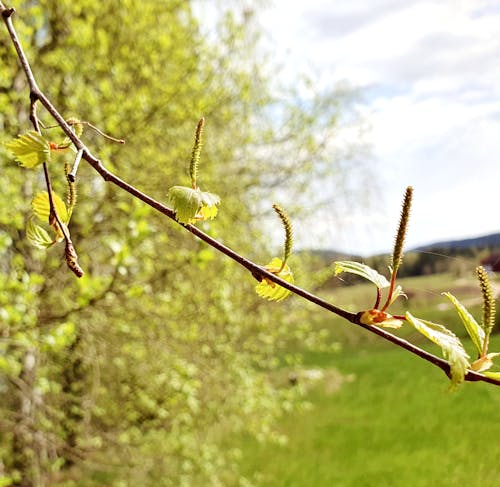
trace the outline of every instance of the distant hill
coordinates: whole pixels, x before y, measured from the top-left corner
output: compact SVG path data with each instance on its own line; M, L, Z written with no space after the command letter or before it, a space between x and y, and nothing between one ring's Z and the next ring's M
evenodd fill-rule
M500 252L500 232L479 237L446 241L440 241L409 249L405 253L404 263L399 270L399 277L424 275L447 272L454 272L458 274L462 272L468 272L480 263L481 259ZM363 262L380 272L386 274L389 260L389 254L380 254L365 258L333 250L317 250L307 250L310 255L318 257L323 265L328 265L337 260L351 260ZM338 286L338 279L332 278L327 285ZM345 278L342 283L356 282L354 279Z
M418 247L410 250L425 251L440 249L457 249L455 250L473 248L477 249L492 248L496 248L500 247L500 233L496 233L483 236L458 240L445 241L437 242Z
M496 233L483 236L471 238L445 241L439 241L408 249L407 252L416 251L449 251L453 254L461 253L463 251L471 249L476 250L489 248L490 249L496 249L500 248L500 233ZM341 260L349 260L362 261L368 259L356 255L338 251L331 249L310 249L298 251L308 253L322 258L325 262L329 262ZM373 255L372 257L381 257L388 254Z

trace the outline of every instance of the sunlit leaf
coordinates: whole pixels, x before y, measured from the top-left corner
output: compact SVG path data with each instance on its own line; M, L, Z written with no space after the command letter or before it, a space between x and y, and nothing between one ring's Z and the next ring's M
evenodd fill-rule
M181 223L191 223L194 219L201 205L201 196L200 192L192 188L180 186L175 186L169 189L168 194L169 199L171 202L176 213L176 219Z
M335 275L345 272L355 274L367 279L375 284L379 288L384 288L390 285L389 281L382 275L370 267L364 264L356 262L350 261L338 261L334 262L335 268Z
M6 144L6 146L12 153L21 166L28 168L33 168L40 164L50 161L50 147L48 141L41 135L35 131L31 131L19 136L14 140Z
M50 207L49 198L47 192L41 192L34 197L32 201L32 208L34 213L41 222L45 223L49 223ZM56 193L52 192L53 200L55 208L62 222L67 224L69 219L69 215L65 204L63 201Z
M265 278L256 286L257 295L272 301L281 301L290 295L292 292ZM273 258L270 263L263 267L267 270L288 282L293 284L294 281L292 272L286 263L282 269L282 260L279 258Z
M483 348L485 337L485 333L483 329L465 307L449 292L445 292L444 295L449 298L455 307L462 322L479 354L483 354Z
M218 206L220 203L220 197L215 194L206 192L202 192L202 205L198 213L201 214L203 220L210 220L215 218L218 212Z
M203 220L212 219L216 216L218 211L217 207L220 203L220 199L217 195L207 192L203 192L198 188L195 189L182 186L174 186L168 190L168 196L176 213L176 219L182 224L193 223L199 220Z
M33 245L38 248L45 249L49 247L55 243L50 237L46 230L34 223L32 217L28 221L26 229L26 236L29 241Z
M442 325L425 320L418 319L407 312L406 315L407 321L411 324L423 335L436 344L441 347L444 358L449 361L452 388L463 382L467 368L470 367L468 355L464 349L462 344L455 334Z
M220 197L217 195L212 193L206 192L201 192L202 204L209 207L215 206L220 204Z

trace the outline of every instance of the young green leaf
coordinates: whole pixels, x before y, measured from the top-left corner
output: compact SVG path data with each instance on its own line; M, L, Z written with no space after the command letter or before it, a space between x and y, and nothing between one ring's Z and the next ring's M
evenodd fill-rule
M51 246L55 243L50 237L46 230L39 226L34 223L32 217L28 221L26 229L26 236L30 243L36 247L42 249L46 249Z
M401 296L402 297L407 298L407 296L403 291L401 286L399 285L397 285L395 289L394 289L388 305L389 306L393 303L394 303L397 298Z
M176 213L176 219L181 223L187 224L196 222L198 220L214 219L218 211L217 207L220 203L220 199L217 195L207 192L203 192L198 188L195 189L182 186L174 186L168 190L168 197Z
M36 131L31 131L25 134L20 135L12 141L6 144L6 146L12 153L21 166L28 168L33 168L42 163L49 162L50 158L50 146L48 141Z
M32 201L32 208L34 213L41 222L45 223L49 223L50 209L50 204L48 194L47 192L41 192L34 197ZM55 208L56 211L62 222L66 224L69 222L69 216L67 208L63 201L56 193L52 192L52 196Z
M455 334L442 325L413 317L410 312L406 312L406 320L415 327L415 329L425 336L434 343L441 347L444 358L449 362L450 366L451 384L452 388L463 382L467 368L470 367L469 357L464 349L462 344Z
M374 283L379 289L387 287L390 285L389 281L382 275L373 269L366 265L361 263L350 261L338 261L334 263L336 276L344 272L355 274L360 276Z
M257 294L262 297L272 301L281 301L290 295L292 292L267 279L265 277L256 287ZM288 282L293 284L294 281L292 272L287 264L283 265L281 258L273 258L264 268L268 271L274 274Z
M210 219L214 219L218 212L218 206L220 203L220 197L215 194L207 192L201 192L201 200L202 204L200 210L201 215L205 218L199 218L205 220Z
M465 307L465 306L458 301L458 299L448 292L442 294L449 298L455 307L461 320L475 347L478 352L478 355L482 355L484 343L485 337L485 333L483 329Z

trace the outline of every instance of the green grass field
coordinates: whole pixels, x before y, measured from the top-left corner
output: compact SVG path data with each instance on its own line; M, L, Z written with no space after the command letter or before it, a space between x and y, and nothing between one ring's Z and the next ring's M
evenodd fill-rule
M362 341L344 340L345 345L339 353L305 354L304 368L322 370L324 377L308 387L305 395L312 409L283 418L279 428L288 438L288 443L282 446L261 444L247 437L242 440L244 474L259 486L290 487L314 486L319 487L451 486L488 487L500 486L500 388L486 384L464 384L454 393L448 392L448 379L440 370L410 354L380 341ZM447 303L439 294L447 277L433 276L429 278L408 280L403 283L407 289L413 289L410 304L417 303L414 312L438 321L441 312L448 316L450 309L438 303ZM480 294L467 283L460 283L452 289L460 299L473 301ZM365 286L340 291L354 301L366 299ZM500 351L500 335L492 338L491 351ZM361 329L350 333L364 333ZM469 342L465 346L472 352Z

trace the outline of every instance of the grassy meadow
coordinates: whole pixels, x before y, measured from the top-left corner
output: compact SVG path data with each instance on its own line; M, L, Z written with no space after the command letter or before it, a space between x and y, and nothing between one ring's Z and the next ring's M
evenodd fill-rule
M440 370L408 353L341 322L333 321L330 325L343 343L339 353L305 353L304 370L316 370L315 380L299 379L299 387L303 387L309 406L305 411L292 413L282 419L279 430L289 438L284 445L263 445L250 438L241 439L243 473L257 485L273 487L330 486L346 487L433 486L453 486L483 487L500 485L500 388L486 384L464 384L454 393L448 392L448 380ZM463 302L471 306L476 318L480 319L480 294L474 279L458 279L449 274L405 279L401 283L409 295L408 307L415 315L451 325L456 322L455 331L461 333L458 319L440 292L449 288ZM371 286L359 285L335 291L335 302L359 309L370 306L373 290ZM490 350L500 352L500 334L492 338ZM426 343L407 330L403 335L420 343ZM465 347L472 353L470 342L464 340ZM431 344L430 349L439 353Z

